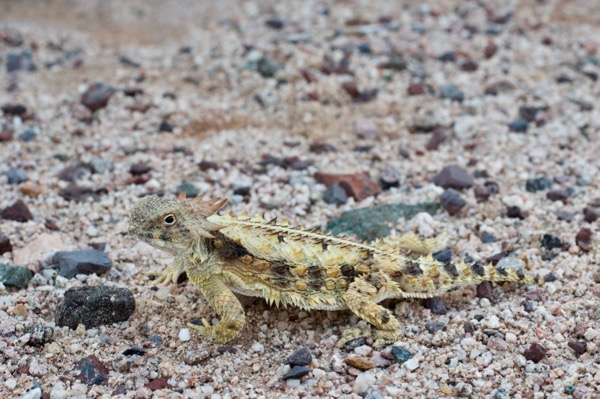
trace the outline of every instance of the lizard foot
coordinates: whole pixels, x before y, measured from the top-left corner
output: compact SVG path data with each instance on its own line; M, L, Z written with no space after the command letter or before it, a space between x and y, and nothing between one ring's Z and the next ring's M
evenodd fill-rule
M154 282L157 285L162 285L177 284L179 277L185 272L185 268L176 263L170 266L163 271L159 272L155 272L151 271L145 274L150 277L155 277Z

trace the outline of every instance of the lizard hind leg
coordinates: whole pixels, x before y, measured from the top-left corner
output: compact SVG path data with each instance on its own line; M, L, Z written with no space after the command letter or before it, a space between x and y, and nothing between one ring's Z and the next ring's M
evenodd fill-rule
M372 342L373 347L379 348L396 341L400 335L400 324L389 309L377 304L375 300L377 293L377 289L372 285L363 279L357 279L350 285L348 289L343 295L345 302L349 309L359 317L367 322L373 327L371 330L361 327L346 330L341 338L336 345L339 349L349 342L360 337L363 337Z

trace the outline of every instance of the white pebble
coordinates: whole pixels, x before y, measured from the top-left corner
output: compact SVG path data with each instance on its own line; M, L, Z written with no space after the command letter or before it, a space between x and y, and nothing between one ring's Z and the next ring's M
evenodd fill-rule
M512 343L516 343L517 341L517 336L515 334L511 333L506 333L505 338L506 342Z
M585 331L584 336L588 341L593 341L594 339L600 335L600 331L592 328L589 328Z
M487 321L487 327L491 328L492 329L496 329L500 326L500 322L498 317L495 315L491 315Z
M357 376L354 382L352 390L358 394L366 393L369 389L375 382L375 378L374 374L368 372L364 372Z
M370 346L366 345L362 345L355 348L354 351L357 355L368 357L373 351L373 350Z
M36 388L27 392L20 397L20 399L40 399L42 394L41 388Z
M547 283L545 286L548 293L549 294L554 294L557 290L557 289L555 285L551 283Z
M264 351L264 347L261 343L257 342L254 342L251 347L252 350L258 353L263 353Z
M17 381L14 379L10 378L5 381L4 384L9 390L13 390L16 386L17 385Z
M63 399L67 398L67 393L65 389L65 386L63 382L60 381L55 384L50 393L50 399Z
M186 328L182 329L181 329L179 333L179 340L183 342L186 342L190 340L191 338L190 330Z
M312 370L312 373L315 378L320 379L326 377L326 373L324 370L317 368Z
M295 379L290 379L286 381L286 386L289 388L296 388L299 386L301 381L298 379L297 379L293 378Z
M417 357L413 357L404 363L403 366L404 367L409 370L412 371L416 370L419 366L419 361Z

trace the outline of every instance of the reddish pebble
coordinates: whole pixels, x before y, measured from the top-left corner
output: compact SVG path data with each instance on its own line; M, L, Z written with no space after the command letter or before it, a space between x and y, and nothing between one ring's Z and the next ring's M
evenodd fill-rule
M582 355L583 354L587 351L587 342L583 341L570 341L568 344L569 347L573 349L578 356Z
M414 96L417 95L421 95L425 94L425 88L424 84L420 83L411 83L407 89L408 95Z
M533 343L530 347L525 353L524 355L526 359L534 362L535 363L539 363L546 355L547 351L544 347L537 343Z
M584 216L584 220L589 223L593 223L594 222L600 218L600 210L598 209L593 208L589 207L585 207L583 212Z
M490 41L484 49L484 54L485 58L489 58L488 59L494 56L498 50L498 46L492 41Z
M484 281L477 286L477 296L480 298L486 298L491 301L492 299L493 301L493 283L489 281Z
M446 129L442 128L437 128L433 133L426 145L426 149L430 151L437 150L442 143L447 140L448 136Z
M347 195L352 197L359 201L361 201L370 196L377 195L380 191L380 186L369 177L366 173L344 174L332 174L321 172L317 172L314 176L316 181L329 187L330 186L336 184L343 188Z
M591 241L592 235L592 230L588 228L581 228L577 234L575 238L576 242L580 249L584 251L585 252L589 252L590 248Z
M158 378L150 381L146 386L148 388L153 391L158 390L164 388L167 384L168 378L164 377L160 378Z
M144 174L150 171L152 168L151 166L143 162L137 162L130 167L130 173L135 176L143 175Z
M26 204L21 200L17 200L14 204L2 210L1 215L2 219L11 220L19 222L24 222L34 219Z
M561 201L565 202L569 196L569 193L565 190L551 190L547 192L546 196L549 200L554 201Z

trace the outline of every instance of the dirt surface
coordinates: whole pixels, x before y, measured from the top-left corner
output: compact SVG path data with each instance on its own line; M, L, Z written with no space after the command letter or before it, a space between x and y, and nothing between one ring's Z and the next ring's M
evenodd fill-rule
M0 1L0 282L0 397L89 398L319 398L487 397L492 398L600 398L600 260L598 249L600 222L600 65L600 6L594 1L534 1L510 2L452 1L440 3L369 1L296 2L98 1ZM440 203L440 210L384 226L394 234L413 232L428 237L446 233L454 256L482 259L510 255L522 258L545 283L538 288L513 285L466 287L427 304L418 300L388 301L404 328L402 340L380 351L366 345L340 350L334 346L343 331L359 322L350 312L316 312L269 307L263 300L243 298L248 324L241 336L224 347L187 335L186 322L215 315L195 288L186 282L159 288L144 273L163 270L173 258L126 235L129 209L141 196L152 193L171 198L184 188L230 199L229 211L287 219L293 223L322 228L346 211L390 204ZM68 289L88 286L109 286L123 293L125 305L106 318L113 321L132 304L127 289L133 293L135 312L119 323L71 329L54 325ZM66 277L53 254L92 247L104 252L113 266ZM285 359L305 346L311 354L305 369L292 369ZM338 191L328 188L322 174L352 174ZM458 165L462 174L435 178L447 165Z

